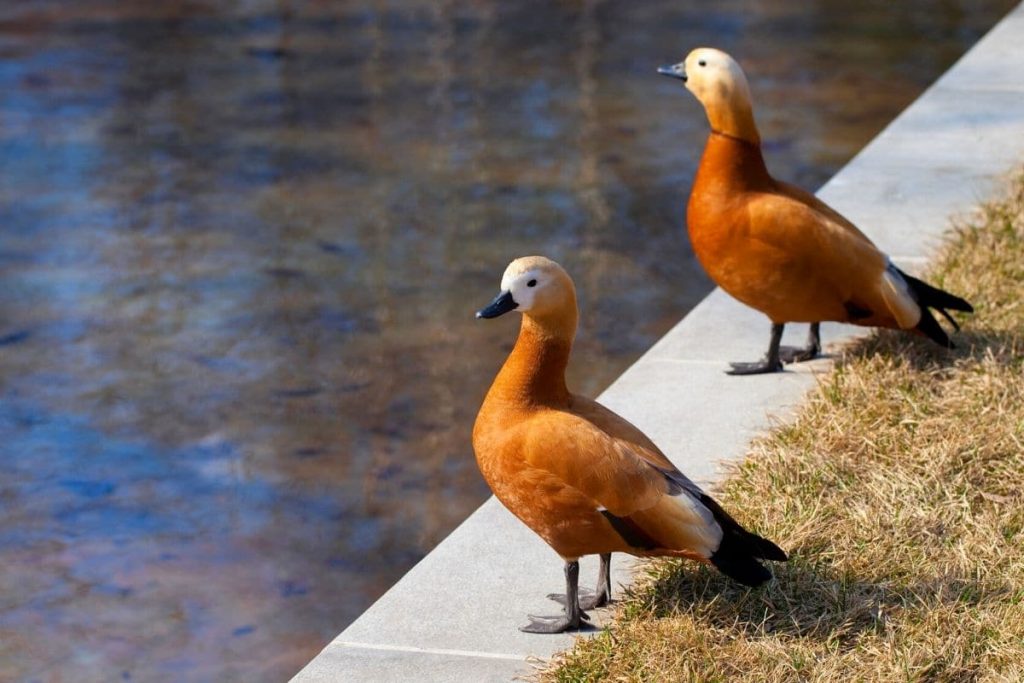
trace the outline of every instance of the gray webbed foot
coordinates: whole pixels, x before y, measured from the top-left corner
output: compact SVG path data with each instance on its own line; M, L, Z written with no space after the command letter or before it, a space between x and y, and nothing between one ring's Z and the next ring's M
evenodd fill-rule
M548 617L529 615L530 624L520 627L521 631L529 633L546 634L555 634L569 631L588 630L594 627L589 622L590 616L580 611L575 620L566 615Z
M588 629L593 628L589 623L590 617L580 608L578 583L579 565L577 560L566 561L565 567L566 593L562 597L566 607L563 615L552 617L539 617L530 615L530 624L519 628L523 632L544 634L549 633L560 633L572 630ZM602 556L602 573L610 561L610 554Z
M596 609L606 606L612 602L610 598L605 592L595 592L588 589L580 589L579 604L581 609L586 610ZM565 606L566 602L566 597L564 593L549 593L546 598Z
M820 330L820 323L812 323L810 327L807 346L802 348L786 346L779 348L778 353L779 357L782 362L787 364L811 360L817 357L821 353Z
M574 596L580 609L587 610L603 607L610 603L612 594L610 574L612 553L602 553L600 557L600 565L596 591L579 588L577 583ZM548 598L563 605L567 610L571 608L566 594L558 593L547 594ZM572 586L567 582L568 590L573 591Z
M764 358L757 362L730 362L731 369L725 372L730 375L751 375L772 373L782 371L783 367L780 357L779 347L785 324L777 323L772 323L771 336L768 351Z
M788 364L802 362L814 359L818 356L819 350L816 348L808 348L785 346L779 348L779 357L783 364Z
M765 358L760 361L754 362L730 362L731 369L725 372L730 375L746 375L765 374L783 371L783 365L781 361Z

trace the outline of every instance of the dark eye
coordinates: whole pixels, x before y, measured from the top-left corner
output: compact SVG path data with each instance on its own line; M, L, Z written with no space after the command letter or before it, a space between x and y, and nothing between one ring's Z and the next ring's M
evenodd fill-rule
M698 61L698 65L702 67L706 66L706 60L701 59L701 60Z
M535 287L537 283L536 279L532 279L528 281L527 286L533 288L531 287Z

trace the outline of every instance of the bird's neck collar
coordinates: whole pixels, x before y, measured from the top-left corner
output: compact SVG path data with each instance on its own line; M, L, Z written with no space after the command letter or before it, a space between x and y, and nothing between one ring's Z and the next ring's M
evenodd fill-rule
M760 140L758 136L757 141L752 141L743 137L712 128L711 131L711 135L718 136L741 144L747 146L759 149L760 147Z

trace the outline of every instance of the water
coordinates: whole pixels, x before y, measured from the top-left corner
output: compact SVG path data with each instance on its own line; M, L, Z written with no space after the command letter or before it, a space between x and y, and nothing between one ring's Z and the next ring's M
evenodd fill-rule
M515 256L540 252L560 260L576 276L583 310L571 385L595 395L709 290L682 230L685 199L707 128L697 103L676 83L653 72L700 43L724 47L747 65L772 171L812 189L828 178L1013 4L1010 0L911 2L613 2L142 2L34 0L0 5L0 603L0 680L283 680L302 665L482 501L487 493L473 461L468 437L476 409L514 336L514 318L482 324L471 313L495 295L502 269Z

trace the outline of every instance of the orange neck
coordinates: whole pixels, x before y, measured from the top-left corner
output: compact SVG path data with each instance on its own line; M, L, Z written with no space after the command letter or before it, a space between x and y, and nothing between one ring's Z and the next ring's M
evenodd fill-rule
M538 320L528 315L524 315L516 344L497 377L490 391L490 395L526 405L566 405L571 397L565 382L565 372L571 350L576 321L574 316L571 321Z
M724 188L750 190L765 190L774 186L774 182L767 170L759 145L713 129L708 138L695 181L694 189L695 193L704 186L711 185L717 188Z

